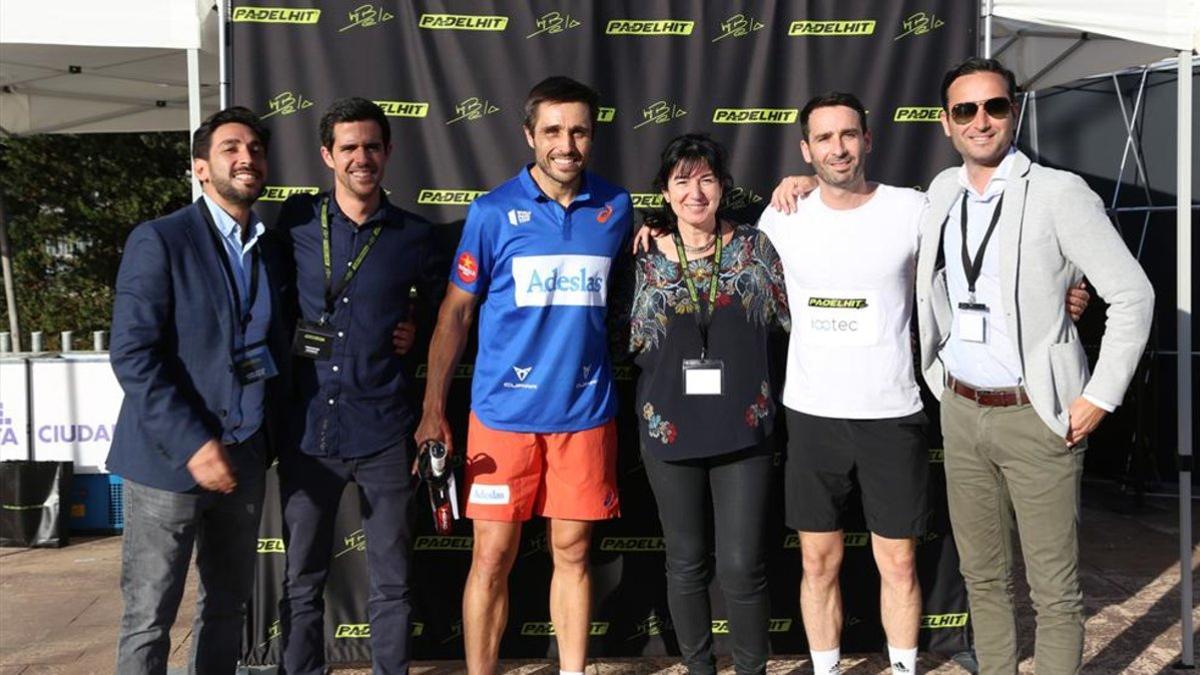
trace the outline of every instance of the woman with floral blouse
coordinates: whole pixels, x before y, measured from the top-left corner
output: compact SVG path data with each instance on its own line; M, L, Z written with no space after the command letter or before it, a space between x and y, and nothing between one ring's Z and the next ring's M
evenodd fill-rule
M790 326L781 262L769 241L754 228L720 218L721 196L732 187L725 148L705 135L689 134L673 139L664 151L654 186L664 197L664 206L650 224L656 231L647 251L638 252L614 290L614 317L641 372L637 387L642 455L657 504L665 540L669 605L678 640L689 674L715 673L708 588L715 556L717 576L726 599L736 673L764 673L768 652L769 599L767 590L765 528L773 456L766 443L772 432L776 413L768 372L768 340L771 330Z

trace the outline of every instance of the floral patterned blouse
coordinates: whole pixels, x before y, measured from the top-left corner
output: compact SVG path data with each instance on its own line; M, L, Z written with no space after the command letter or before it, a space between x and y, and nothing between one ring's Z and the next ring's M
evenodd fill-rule
M683 392L682 361L700 357L701 339L693 302L679 266L656 249L636 255L624 275L619 275L610 307L615 311L616 339L625 341L641 371L636 391L642 446L660 459L668 461L716 456L760 444L773 429L775 410L768 372L768 336L773 327L791 328L781 261L767 237L751 226L737 225L722 254L717 298L709 333L709 358L724 361L723 396L686 396ZM687 261L702 305L706 305L714 256Z

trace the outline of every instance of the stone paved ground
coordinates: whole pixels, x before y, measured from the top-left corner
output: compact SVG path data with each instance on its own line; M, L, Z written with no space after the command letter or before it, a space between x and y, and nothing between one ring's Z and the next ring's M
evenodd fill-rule
M1084 671L1088 673L1168 673L1180 658L1178 504L1171 499L1153 499L1144 507L1132 508L1125 498L1113 495L1111 486L1090 486L1085 494L1081 560L1087 615ZM120 537L81 538L65 549L0 549L0 675L112 673L117 625L121 609L119 591ZM673 658L607 660L590 666L588 672L603 675L655 673L680 674L685 672ZM186 663L195 586L191 583L172 635L172 666L179 669ZM1021 673L1032 673L1032 613L1024 587L1020 587L1019 630L1023 636ZM863 675L888 672L882 655L850 655L842 662L848 674ZM806 658L781 655L768 665L771 675L811 672ZM511 675L555 675L555 667L547 661L505 663L504 672ZM463 672L461 663L426 662L414 665L414 675L446 675ZM965 669L950 660L922 656L919 670L936 673L965 673ZM369 674L369 668L337 668L338 675ZM1193 555L1200 560L1200 537L1193 535ZM1192 601L1194 623L1200 624L1200 615ZM726 658L722 673L733 673ZM1192 567L1192 577L1195 584L1197 566Z

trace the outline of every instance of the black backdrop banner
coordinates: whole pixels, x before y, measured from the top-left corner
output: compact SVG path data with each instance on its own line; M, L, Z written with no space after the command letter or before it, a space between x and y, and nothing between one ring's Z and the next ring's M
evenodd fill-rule
M831 89L855 92L867 106L874 145L866 169L873 180L919 188L956 158L937 121L941 75L951 64L975 51L978 5L960 0L844 0L709 2L698 0L542 0L506 1L364 0L234 0L232 11L232 101L258 111L272 131L270 184L258 207L267 222L288 194L328 189L332 180L319 155L318 119L337 97L362 96L379 102L390 118L394 149L384 184L393 203L436 221L449 259L471 200L515 174L532 157L521 129L524 97L533 84L550 75L569 75L598 89L602 107L590 169L629 189L639 210L661 203L649 186L661 149L678 133L704 130L729 147L736 186L725 198L734 218L753 223L781 175L809 172L799 151L799 111L811 96ZM656 512L638 452L631 367L616 368L623 402L619 422L622 519L597 526L592 554L594 601L591 655L608 656L677 653L665 597L663 545ZM417 659L462 658L460 592L470 560L470 522L460 521L452 537L433 536L427 502L421 502L413 564L414 648ZM930 465L934 523L917 554L925 605L921 648L953 653L969 646L966 602L947 519L940 451L933 450ZM365 550L356 489L351 485L343 502L326 599L327 651L331 663L369 661ZM523 531L521 550L510 583L512 597L502 656L541 657L555 653L547 602L551 567L542 524L534 520ZM258 578L244 649L247 664L276 663L279 655L277 610L284 560L277 486L272 482L260 536ZM873 652L885 644L878 616L878 582L861 513L851 513L848 520L842 582L845 601L844 650ZM800 563L796 540L777 515L767 526L779 536L771 551L772 645L777 653L803 652L806 646L797 604ZM464 438L474 346L470 344L452 388L449 410L457 438ZM727 631L719 587L713 582L714 631L723 652ZM424 344L432 327L424 324L410 364L419 383L424 374ZM773 495L781 513L781 485Z

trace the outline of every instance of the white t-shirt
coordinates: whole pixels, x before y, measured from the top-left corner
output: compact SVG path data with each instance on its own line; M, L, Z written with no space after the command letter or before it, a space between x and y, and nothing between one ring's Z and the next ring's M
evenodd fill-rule
M914 375L910 328L920 221L927 199L917 190L879 185L868 202L852 210L834 210L821 201L820 188L798 204L798 211L788 216L768 207L759 221L759 229L766 233L782 260L792 320L783 403L789 408L814 416L855 419L880 419L904 416L921 410L922 404Z

